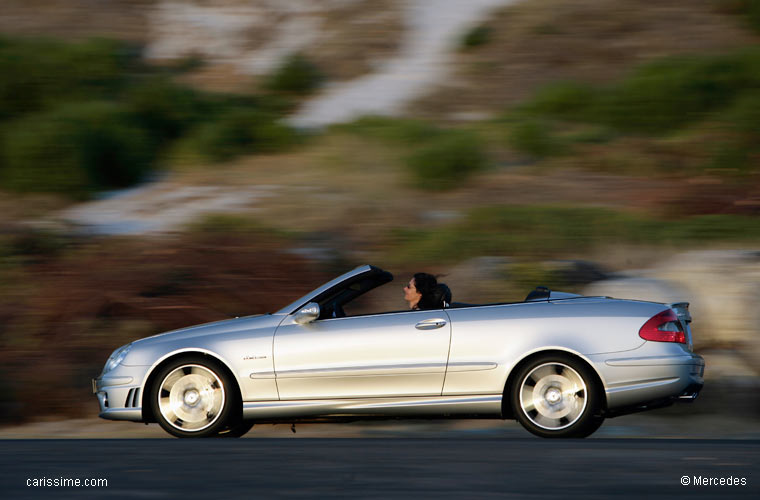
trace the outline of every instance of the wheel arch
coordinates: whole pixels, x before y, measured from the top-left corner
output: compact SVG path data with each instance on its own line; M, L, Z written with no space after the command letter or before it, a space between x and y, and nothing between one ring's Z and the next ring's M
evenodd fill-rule
M240 405L240 412L242 417L242 399L239 381L227 362L222 358L216 354L204 349L185 349L167 354L157 361L150 369L143 384L141 392L141 401L142 421L147 423L156 421L153 414L153 403L150 398L151 388L162 368L178 359L196 357L198 356L206 358L219 366L230 379L233 383L232 394Z
M512 367L505 382L502 395L502 418L507 419L514 419L515 415L512 407L510 393L515 378L521 369L535 359L545 355L555 354L569 357L585 365L594 376L598 393L602 406L603 411L607 411L607 402L604 383L600 374L591 361L580 354L576 352L565 349L557 348L549 348L528 353L516 363Z

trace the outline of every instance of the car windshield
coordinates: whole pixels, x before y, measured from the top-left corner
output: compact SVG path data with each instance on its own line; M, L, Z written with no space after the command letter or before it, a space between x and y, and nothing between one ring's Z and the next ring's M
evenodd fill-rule
M397 296L394 306L390 299L389 294L395 289L391 286L385 286L394 279L390 273L374 268L369 271L353 278L347 280L317 296L314 300L320 304L320 319L371 314L400 309L401 301Z

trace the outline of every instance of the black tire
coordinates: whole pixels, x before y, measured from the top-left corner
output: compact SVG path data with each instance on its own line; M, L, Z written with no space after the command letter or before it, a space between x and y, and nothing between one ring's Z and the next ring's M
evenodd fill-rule
M589 436L600 427L604 419L600 412L602 405L602 393L596 378L589 367L571 356L559 354L548 354L533 359L518 370L510 391L510 399L515 417L526 430L538 436L548 438L581 438Z
M215 437L222 438L239 438L249 432L254 425L254 423L249 421L241 421L236 424L230 425L226 428L218 433Z
M204 356L188 356L173 361L163 367L157 375L150 391L151 403L155 419L164 430L176 437L215 437L230 427L230 422L238 422L240 409L235 384L218 363Z

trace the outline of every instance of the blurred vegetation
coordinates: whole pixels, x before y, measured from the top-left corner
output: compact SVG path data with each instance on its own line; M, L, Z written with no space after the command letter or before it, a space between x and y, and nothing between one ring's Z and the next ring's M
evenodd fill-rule
M224 161L245 153L258 152L274 152L282 150L295 143L296 139L294 132L286 126L278 122L275 116L270 113L256 110L233 109L220 114L215 121L206 123L198 127L187 139L204 159L215 162Z
M414 185L419 188L433 190L442 190L451 189L458 186L471 175L484 169L486 164L486 159L483 147L479 138L474 132L459 130L448 130L435 135L410 154L406 160L406 165L412 175Z
M0 262L5 263L13 261L17 264L24 264L41 262L47 259L58 257L70 245L71 237L56 231L44 229L23 228L12 232L4 232L0 237Z
M128 75L140 70L139 53L135 48L120 42L103 39L97 39L71 44L50 40L18 39L0 38L0 119L5 120L56 106L62 102L73 102L95 99L105 99L117 95L128 83Z
M125 91L121 99L127 108L131 110L141 127L159 144L179 138L191 128L201 122L208 113L213 112L214 105L210 102L204 102L203 97L194 90L172 83L170 79L162 76L150 78L144 81L136 82Z
M719 115L718 120L726 131L724 139L717 143L714 147L712 156L708 165L713 171L724 172L732 174L758 173L758 159L760 159L760 89L753 92L748 92L737 98L733 105Z
M82 199L99 190L124 187L137 183L162 165L165 153L180 144L201 160L222 161L243 153L280 151L295 143L295 133L279 121L289 105L275 96L248 97L200 92L172 82L173 73L186 70L149 67L141 62L139 49L121 42L99 39L74 43L46 40L0 38L0 186L16 191L55 192Z
M535 160L557 156L570 156L581 167L630 175L674 174L689 175L707 172L736 179L757 173L760 150L760 96L760 48L751 47L717 55L683 55L658 59L633 69L629 75L616 83L600 86L571 81L560 81L540 89L532 98L507 112L492 124L479 124L456 128L448 128L422 120L406 118L366 117L332 128L391 143L405 151L404 164L413 187L434 190L452 189L485 167L499 146L489 137L487 141L477 128L500 127L510 149ZM628 137L646 143L648 151L632 151Z
M186 227L187 233L191 235L233 234L242 235L256 235L260 237L265 237L270 240L285 243L289 240L295 238L295 234L289 231L273 227L263 223L258 219L247 216L237 214L221 213L211 213L190 224Z
M747 25L756 32L760 32L760 0L716 0L716 4L719 11L742 16L744 18Z
M530 117L515 122L510 128L508 135L508 142L511 147L534 158L541 158L558 154L565 149L565 140L558 135L553 129L555 124L548 120L534 117Z
M61 105L51 110L30 114L14 122L14 126L6 132L3 149L5 154L4 168L0 175L4 186L16 191L55 192L79 198L85 197L92 191L129 186L143 178L153 168L154 154L150 146L148 134L138 125L127 109L115 103L103 101Z
M58 418L91 415L96 407L89 386L89 379L99 374L108 355L115 348L135 339L184 326L275 310L330 278L300 257L287 253L286 237L249 219L214 215L178 237L146 241L135 238L78 238L49 231L24 228L0 233L0 366L13 375L0 393L0 423L17 423L40 416L54 415ZM56 373L53 379L43 374Z
M333 131L351 133L364 137L386 141L392 141L397 143L416 144L440 133L440 127L428 121L411 118L404 118L371 115L361 117L353 121L334 125L329 128Z
M644 64L618 83L602 87L575 82L559 82L540 89L531 100L509 112L501 121L507 126L509 144L517 150L538 158L571 152L574 144L610 141L625 135L638 135L655 139L707 125L720 128L721 134L711 134L719 142L711 144L710 158L702 167L713 169L724 165L727 170L747 172L757 166L750 161L760 150L760 129L757 125L760 79L760 49L753 47L719 55L698 55L670 57ZM576 133L580 125L585 125L582 133Z
M374 116L366 116L349 123L333 126L332 130L355 134L372 139L388 142L403 149L403 165L408 174L409 183L420 190L443 191L458 187L473 175L485 169L489 163L486 144L476 129L444 128L423 120Z
M461 45L464 50L484 45L491 41L492 35L492 29L486 25L480 25L472 28L464 35L461 41Z
M324 81L325 77L322 71L304 55L299 53L294 53L286 58L280 66L269 76L265 85L271 91L304 95L312 92L318 88Z
M754 217L738 215L703 215L674 220L593 207L533 206L501 206L474 207L462 220L434 229L395 229L389 237L395 243L388 260L395 263L413 263L426 264L431 262L451 264L473 257L487 255L548 258L578 255L598 247L617 244L655 245L688 244L694 245L718 241L760 241L760 225Z

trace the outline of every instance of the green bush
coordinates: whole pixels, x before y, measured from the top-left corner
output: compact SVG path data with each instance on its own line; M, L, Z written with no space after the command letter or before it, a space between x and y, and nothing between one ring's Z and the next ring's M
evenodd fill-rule
M0 45L0 120L18 116L56 106L65 101L106 98L115 94L125 85L128 72L136 66L137 53L121 42L101 39L94 39L77 43L63 43L52 40L5 40Z
M760 226L756 217L741 215L709 214L707 215L695 216L668 226L661 231L663 241L671 241L676 243L712 241L757 241L760 237Z
M523 294L528 290L531 290L537 286L545 286L553 290L560 290L568 292L572 292L577 285L564 278L561 272L546 266L541 263L521 262L510 265L509 280L514 288L518 290Z
M562 141L552 132L552 125L549 121L530 118L526 118L512 126L508 136L509 144L516 150L529 155L533 157L540 158L561 153L564 148Z
M586 125L570 132L566 136L566 141L575 144L593 144L606 143L614 139L618 134L610 127L602 125Z
M292 144L295 138L292 130L276 121L293 106L287 98L273 94L264 98L200 92L172 82L169 77L177 71L148 67L140 62L139 52L121 42L96 39L75 43L50 40L0 38L0 181L6 188L24 191L58 192L81 198L96 190L127 186L140 180L156 163L156 158L167 158L169 152L180 151L209 160L226 160L239 153L277 151ZM281 90L300 91L315 82L316 74L302 57L293 56L273 81Z
M472 174L483 169L486 164L486 157L479 137L471 131L448 130L435 136L407 157L406 164L411 173L414 184L418 187L431 190L444 190L454 188L460 184Z
M750 27L757 32L760 32L760 0L745 0L747 6L745 16L746 14L747 21Z
M237 234L255 234L270 239L286 239L294 237L292 233L268 226L255 219L248 216L219 213L212 213L202 217L187 226L187 230L192 233L199 234L222 234L226 235Z
M194 90L174 84L162 78L152 78L128 89L121 100L135 115L140 125L159 143L164 141L176 139L182 135L194 124L204 118L208 118L208 107Z
M492 30L489 26L483 25L479 25L469 30L462 38L461 44L464 49L468 49L486 44L491 41L492 35Z
M324 76L320 69L303 55L297 53L289 56L282 63L268 78L265 85L269 90L280 92L298 94L307 94L319 87L324 79Z
M191 142L198 153L202 156L213 161L223 161L228 160L239 154L254 152L272 152L279 151L294 143L296 138L292 129L277 122L272 115L254 110L239 109L225 112L220 117L201 126L194 132L191 138Z
M760 32L760 0L715 0L719 11L731 14L743 16L748 26L755 31Z
M598 92L588 85L575 82L557 82L546 86L537 91L533 98L523 107L523 111L532 114L544 115L577 121L589 118L590 112L594 106L594 102Z
M745 95L736 100L733 106L719 116L718 121L723 124L728 133L724 134L721 141L712 145L712 155L707 165L710 170L717 171L730 175L741 177L759 171L758 158L760 158L760 92L753 92Z
M732 107L728 109L724 115L720 117L724 122L729 124L735 131L745 135L748 140L760 146L760 90L746 93L736 100Z
M4 140L4 167L0 175L4 187L20 191L49 192L67 193L77 197L85 197L91 190L124 187L139 181L152 167L153 158L147 135L134 123L134 117L122 107L112 103L97 102L68 104L56 110L30 115L15 122L7 128Z
M347 123L332 125L331 130L351 133L366 137L398 142L417 144L421 141L425 141L442 132L440 128L429 122L423 120L372 115L367 115Z
M596 88L578 83L558 83L540 90L528 103L520 107L520 111L529 115L558 118L569 121L596 123L609 126L622 131L653 134L668 132L704 119L711 113L730 107L736 98L760 86L760 49L747 49L724 55L712 56L685 56L669 57L641 66L630 76L617 84L601 88Z
M744 54L734 54L730 56L704 57L681 57L669 58L644 66L631 77L602 95L597 102L600 119L621 129L645 132L659 132L671 130L704 118L707 113L726 106L740 93L760 83L760 52L755 51Z
M451 263L478 256L493 255L539 258L569 257L580 255L598 246L625 244L677 245L698 244L708 241L760 241L760 225L755 217L732 215L712 215L691 217L679 220L666 220L607 209L586 207L542 206L502 206L474 208L460 221L436 229L394 230L390 236L394 242L392 255L388 256L388 260L405 264L430 262Z

